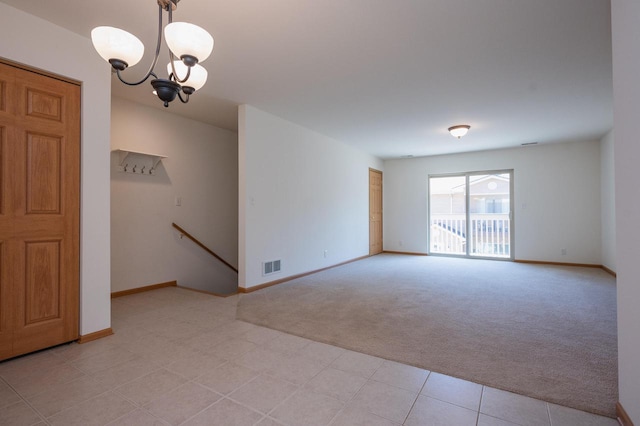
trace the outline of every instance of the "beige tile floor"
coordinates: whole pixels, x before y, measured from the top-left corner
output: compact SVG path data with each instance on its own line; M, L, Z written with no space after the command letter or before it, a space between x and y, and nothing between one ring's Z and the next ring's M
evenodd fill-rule
M428 425L479 426L544 425L615 426L616 421L390 361L324 344L235 320L237 296L224 299L176 288L167 288L112 300L112 319L115 335L82 345L73 343L0 363L0 425L186 425L363 425Z

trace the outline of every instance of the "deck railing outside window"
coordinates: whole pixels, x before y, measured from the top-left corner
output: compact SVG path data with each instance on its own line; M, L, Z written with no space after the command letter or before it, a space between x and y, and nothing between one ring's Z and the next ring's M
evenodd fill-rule
M465 214L456 215L454 214L432 215L430 227L431 237L431 244L430 251L434 253L466 255L466 244L470 244L469 255L484 257L508 258L511 256L510 249L510 221L509 214L481 214L473 213L471 217L470 235L467 239L467 226Z

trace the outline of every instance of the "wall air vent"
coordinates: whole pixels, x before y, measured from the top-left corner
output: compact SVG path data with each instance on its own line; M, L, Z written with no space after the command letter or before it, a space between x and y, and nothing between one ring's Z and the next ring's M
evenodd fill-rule
M281 271L281 260L274 260L272 261L266 261L262 263L262 274L263 276L270 275Z

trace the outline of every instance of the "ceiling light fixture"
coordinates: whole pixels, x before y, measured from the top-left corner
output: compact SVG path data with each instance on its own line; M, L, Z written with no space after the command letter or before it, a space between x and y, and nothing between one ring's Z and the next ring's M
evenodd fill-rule
M451 135L459 139L467 134L468 130L470 129L470 125L458 125L447 128Z
M214 41L211 35L205 30L195 25L183 22L173 22L172 12L177 8L177 3L181 0L157 0L158 6L158 32L155 56L147 73L142 79L136 82L128 82L122 78L121 74L127 67L137 65L144 53L144 45L138 38L124 30L107 26L102 26L94 28L91 33L92 42L99 55L111 64L121 82L131 86L140 85L153 76L151 83L157 96L163 101L166 108L177 96L184 103L189 102L189 96L204 85L207 79L207 71L199 64L208 58L213 48ZM170 62L167 66L168 78L158 78L154 71L159 56L163 30L162 26L163 16L163 11L168 11L168 23L164 30L165 41L169 49Z

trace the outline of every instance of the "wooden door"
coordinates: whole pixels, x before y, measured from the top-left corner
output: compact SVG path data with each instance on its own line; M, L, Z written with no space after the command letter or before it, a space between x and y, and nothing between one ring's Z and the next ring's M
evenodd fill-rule
M80 87L75 84L16 67L0 62L0 269L0 360L77 339L78 335L79 281Z
M373 169L369 169L369 218L370 216L369 228L370 250L369 255L373 255L381 253L383 249L383 223L382 180L382 172Z

